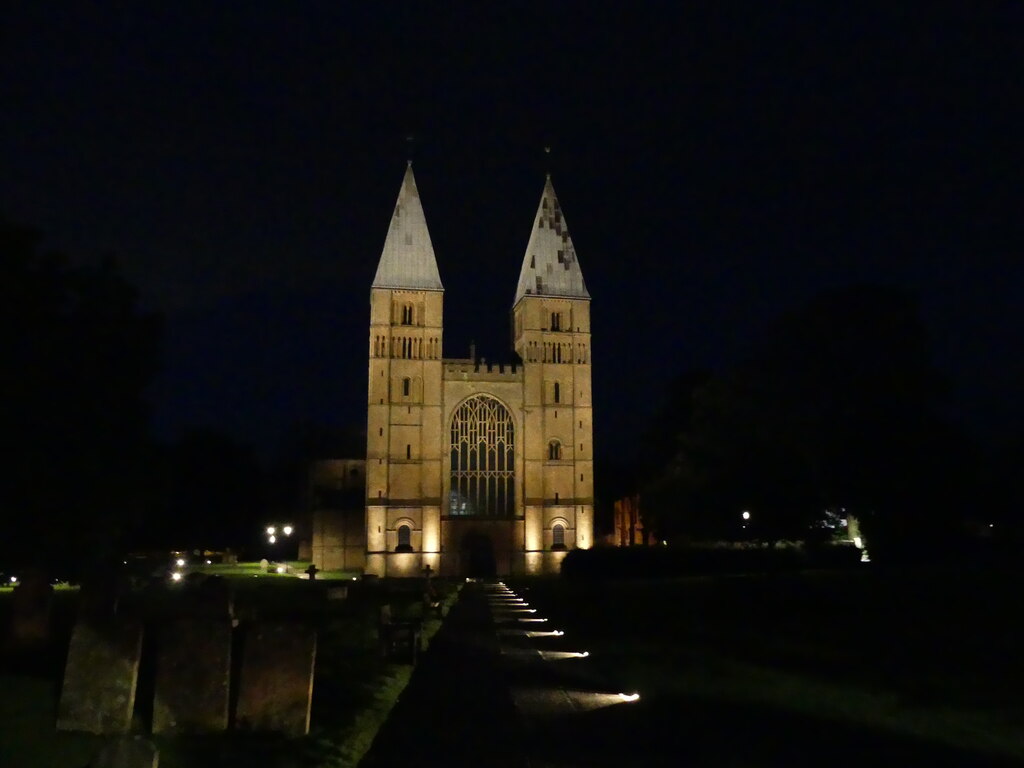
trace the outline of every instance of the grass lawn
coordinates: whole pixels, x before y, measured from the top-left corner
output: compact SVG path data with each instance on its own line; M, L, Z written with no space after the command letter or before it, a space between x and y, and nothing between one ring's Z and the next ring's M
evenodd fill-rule
M602 718L618 718L608 726L615 733L629 732L631 744L668 745L691 765L773 765L800 760L845 765L901 755L908 760L954 765L981 760L1024 760L1024 704L1018 695L1024 684L1024 631L1014 610L1024 579L1021 573L936 571L886 572L865 568L851 571L653 581L583 582L537 579L518 582L532 604L562 630L573 650L590 650L591 657L578 665L581 682L610 678L620 690L641 692L641 703L585 718L588 728L605 733Z
M268 768L291 766L355 766L411 676L412 666L381 660L377 642L377 616L380 605L390 603L397 615L418 613L420 606L418 583L386 583L371 585L351 582L351 576L338 576L350 585L348 600L327 601L325 593L340 581L310 581L280 576L257 578L243 566L231 573L237 614L243 622L258 617L312 623L319 629L310 736L291 740L272 735L241 734L195 737L157 737L161 768L203 768L207 766L259 765ZM54 643L49 650L27 656L6 655L0 661L0 684L6 694L0 698L0 767L82 768L96 752L101 739L83 734L59 733L54 730L56 704L77 598L75 590L56 594L53 611ZM173 602L177 584L164 594L134 593L121 602L125 610L147 616L147 631L158 627L160 613ZM148 734L146 707L136 703L136 731ZM6 627L10 601L10 592L0 595L0 628ZM139 697L152 696L152 679L147 684L140 672ZM441 624L436 618L425 621L425 635L431 636ZM449 602L458 594L452 586Z

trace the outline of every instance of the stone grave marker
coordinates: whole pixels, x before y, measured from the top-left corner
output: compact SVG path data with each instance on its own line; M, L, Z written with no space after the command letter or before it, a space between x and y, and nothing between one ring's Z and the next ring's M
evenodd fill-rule
M45 644L50 638L50 620L53 592L53 588L45 574L40 571L31 571L26 573L13 590L11 614L10 641L15 648L24 648Z
M159 751L152 743L140 737L118 738L106 744L89 764L89 768L158 768L159 762Z
M267 573L269 569L269 562L265 557L259 561L259 568L262 573Z
M229 688L231 663L232 621L225 617L217 619L208 618L184 619L172 622L159 631L152 729L154 733L212 733L226 731L228 724Z
M294 736L307 735L309 727L317 637L314 629L302 625L277 622L258 622L249 627L243 639L242 661L235 721L239 729L280 732Z
M57 730L83 731L98 734L114 734L127 733L130 729L136 691L143 631L140 623L124 620L110 620L103 622L79 621L74 628L69 647L57 718Z

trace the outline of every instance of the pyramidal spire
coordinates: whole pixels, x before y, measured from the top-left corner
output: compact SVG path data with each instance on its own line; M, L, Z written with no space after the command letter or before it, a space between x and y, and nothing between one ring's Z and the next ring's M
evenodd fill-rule
M410 160L409 161L395 207L372 287L379 288L402 288L434 290L443 290L434 253Z
M577 298L590 298L569 232L548 174L523 262L514 303L529 295L554 296Z

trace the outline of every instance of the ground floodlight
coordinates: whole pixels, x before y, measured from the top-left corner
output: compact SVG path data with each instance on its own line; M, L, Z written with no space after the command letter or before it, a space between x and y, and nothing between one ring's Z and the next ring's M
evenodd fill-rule
M172 581L178 582L182 579L182 575L181 573L176 571L171 574L171 577Z
M179 567L184 567L186 562L184 558L178 558L176 561L176 565Z
M274 535L270 535L268 539L269 543L273 544L276 543L276 536Z
M618 696L625 702L634 702L639 700L640 696L638 693L627 694L619 692Z
M291 535L293 531L293 527L291 525L287 525L282 528L283 532L286 536L290 536Z
M282 565L278 565L280 566L277 566L276 571L278 574L282 574L286 573L286 567Z

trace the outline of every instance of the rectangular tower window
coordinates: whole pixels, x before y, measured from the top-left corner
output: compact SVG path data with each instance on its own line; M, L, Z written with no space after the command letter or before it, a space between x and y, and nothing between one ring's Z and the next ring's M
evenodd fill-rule
M411 444L407 444L406 456L407 460L412 458L411 457Z
M553 395L553 399L554 403L560 403L560 386L559 382L555 382L554 385Z
M381 426L379 429L379 436L382 436L383 434L383 429Z

